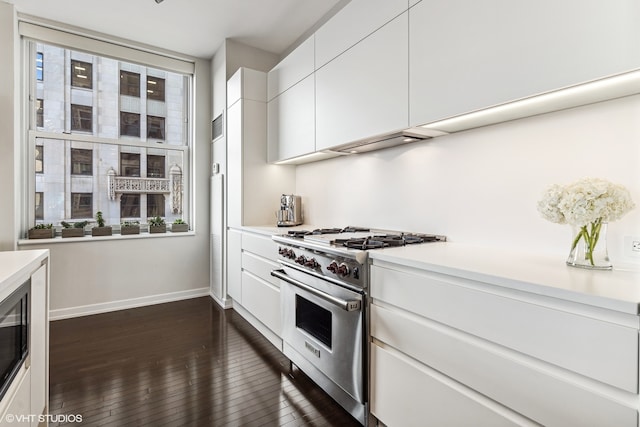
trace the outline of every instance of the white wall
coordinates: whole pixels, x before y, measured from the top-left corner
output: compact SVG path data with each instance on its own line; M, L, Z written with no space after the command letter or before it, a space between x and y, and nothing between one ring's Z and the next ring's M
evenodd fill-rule
M623 235L640 236L640 96L634 96L454 134L407 146L302 165L297 168L297 193L303 197L306 223L324 226L358 225L447 235L450 241L510 248L517 250L568 255L571 236L571 226L550 223L539 216L535 206L542 192L552 183L565 184L584 177L601 177L627 186L638 207L622 219L609 225L608 246L613 263L640 262L638 258L625 257L623 253Z

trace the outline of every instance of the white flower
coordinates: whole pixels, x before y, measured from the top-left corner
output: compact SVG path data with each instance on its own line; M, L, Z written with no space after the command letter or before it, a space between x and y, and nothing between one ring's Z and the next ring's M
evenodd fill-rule
M567 223L581 227L594 222L610 222L620 218L635 207L628 190L622 186L614 184L602 179L592 178L586 178L565 186L553 185L546 191L543 197L538 203L538 210L544 218L552 222L562 224Z

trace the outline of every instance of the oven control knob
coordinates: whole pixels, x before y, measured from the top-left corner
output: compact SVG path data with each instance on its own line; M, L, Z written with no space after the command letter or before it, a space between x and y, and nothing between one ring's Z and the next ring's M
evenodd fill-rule
M293 250L289 249L290 250L286 250L286 252L284 256L290 259L294 259L296 256Z
M287 252L288 254L288 249L281 247L279 247L278 250L279 255L286 256Z
M315 258L311 258L304 263L304 266L314 269L316 269L319 265Z
M325 268L329 271L335 274L339 273L338 272L338 263L335 261L333 261Z
M303 254L295 259L295 263L302 265L306 265L305 264L307 261L306 257Z
M338 266L337 273L337 274L343 277L345 277L349 275L350 271L349 267L344 263L342 263Z

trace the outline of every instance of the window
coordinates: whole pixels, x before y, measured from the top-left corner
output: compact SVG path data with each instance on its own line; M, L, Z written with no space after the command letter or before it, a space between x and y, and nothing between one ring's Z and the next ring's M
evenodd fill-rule
M147 194L147 217L154 217L158 216L163 217L165 216L165 199L164 195L160 194Z
M147 155L147 177L152 178L165 178L165 156L155 155Z
M44 202L43 204L44 193L42 192L36 192L35 195L35 219L38 220L44 220Z
M133 177L140 177L140 154L132 153L120 153L120 168L122 176Z
M165 117L147 116L147 137L151 139L158 139L165 140Z
M36 102L36 126L39 127L44 127L44 100L42 99L37 99Z
M74 87L89 89L92 89L93 84L92 71L92 65L91 63L75 60L71 60L71 85Z
M120 112L120 136L129 136L140 137L140 114L124 112Z
M89 149L77 149L71 148L71 175L86 175L93 176L93 151Z
M93 193L71 193L71 218L91 218L93 215Z
M82 52L68 46L72 41L67 36L47 42L37 41L38 34L23 34L24 52L31 53L23 71L25 95L22 101L30 116L22 122L28 127L25 146L32 154L25 157L24 169L32 171L25 185L24 212L24 229L34 226L37 217L56 226L62 221L90 219L98 209L103 212L106 222L114 224L133 219L145 220L152 215L161 215L168 221L178 218L189 218L191 204L191 168L190 139L194 133L191 120L193 63L146 52L142 54L129 46L120 54L114 54L117 45L109 44L108 57L90 52L91 39L81 40ZM47 78L39 81L41 60L47 57ZM172 94L170 105L164 103L167 91ZM176 165L174 174L169 177L169 165ZM102 44L98 43L95 49L102 49ZM161 141L162 145L146 142ZM148 96L147 89L154 92Z
M36 145L35 156L35 172L41 175L44 171L44 146L42 145Z
M140 218L140 194L122 194L120 202L120 215L121 219L128 218Z
M43 68L44 56L42 52L37 52L36 55L36 80L39 81L43 81Z
M130 96L136 97L140 97L140 74L126 71L120 71L120 94Z
M92 132L92 107L83 105L71 104L71 130L87 132Z
M149 76L147 78L147 98L151 100L165 101L165 79Z

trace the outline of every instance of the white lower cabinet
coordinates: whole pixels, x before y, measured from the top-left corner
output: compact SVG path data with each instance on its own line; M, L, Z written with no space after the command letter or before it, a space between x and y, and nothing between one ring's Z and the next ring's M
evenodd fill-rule
M228 292L234 301L233 308L238 312L279 349L282 349L281 332L281 317L279 280L270 275L271 270L278 269L276 244L271 240L270 236L239 230L229 230L228 246L229 250L228 259Z
M529 294L443 274L388 265L373 264L371 278L371 410L387 426L427 425L491 425L600 426L638 426L638 320L635 316ZM468 414L475 422L464 419Z

